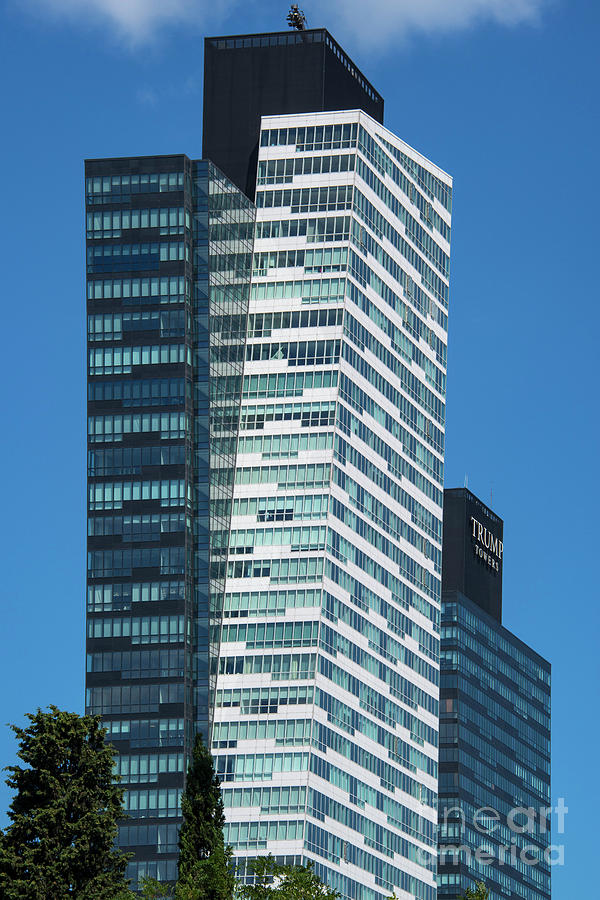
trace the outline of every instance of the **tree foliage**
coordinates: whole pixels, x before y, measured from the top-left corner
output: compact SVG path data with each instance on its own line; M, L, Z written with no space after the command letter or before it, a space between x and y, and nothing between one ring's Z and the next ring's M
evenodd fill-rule
M255 877L254 884L239 884L237 891L239 900L338 900L339 896L338 892L324 884L314 872L312 868L312 864L291 866L278 864L272 856L258 858L252 862L252 866Z
M219 781L214 769L213 759L201 736L197 735L195 741L182 798L182 812L183 820L179 837L179 876L175 894L177 900L230 900L234 891L234 874L231 864L232 850L224 844L223 828L225 823L224 810Z
M18 756L25 765L9 766L6 783L16 792L8 811L10 823L0 835L0 895L7 900L47 900L51 898L74 898L78 900L111 900L128 894L124 874L128 856L114 849L118 819L122 814L122 790L116 783L113 775L114 751L104 740L105 733L98 717L79 716L51 706L48 710L26 715L31 724L25 728L11 725L20 743Z
M459 900L488 900L489 892L484 882L478 881L473 888L468 888Z

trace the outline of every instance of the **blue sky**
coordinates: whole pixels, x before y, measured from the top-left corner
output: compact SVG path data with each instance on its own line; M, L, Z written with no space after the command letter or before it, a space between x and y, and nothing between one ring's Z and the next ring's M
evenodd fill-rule
M504 624L553 663L553 797L564 796L569 809L565 833L553 839L565 845L565 867L554 867L554 897L575 896L593 885L597 748L600 737L594 698L598 696L598 588L596 576L599 432L595 383L598 354L598 63L599 6L590 0L370 0L367 15L360 0L304 3L310 26L328 26L386 99L386 125L455 176L448 385L446 486L468 486L505 519ZM198 0L7 0L0 12L0 65L4 84L2 158L2 278L5 310L1 384L5 426L0 448L5 514L2 518L3 594L1 722L21 722L24 712L51 703L80 712L83 708L85 412L83 158L184 152L195 158L201 154L202 35L273 30L285 26L286 3L202 2ZM0 728L0 765L14 761L15 744L8 728ZM4 786L0 790L0 823L10 797Z

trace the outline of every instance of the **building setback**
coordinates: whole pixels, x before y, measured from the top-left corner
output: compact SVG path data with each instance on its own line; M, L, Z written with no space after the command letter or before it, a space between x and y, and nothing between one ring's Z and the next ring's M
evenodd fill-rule
M439 648L448 275L452 179L381 124L383 101L326 31L321 31L321 93L290 107L293 83L318 43L289 34L244 36L240 46L214 48L232 73L239 63L249 68L260 95L237 149L230 136L214 135L215 165L175 156L87 162L90 467L87 709L101 714L118 748L129 814L120 831L120 845L135 853L128 874L173 879L184 767L195 729L210 735L227 807L226 840L233 845L242 876L248 859L268 853L287 860L314 861L317 873L349 899L380 900L390 895L434 900L436 888ZM270 109L271 47L286 60L282 108ZM208 79L204 119L219 129L219 78ZM226 175L256 198L256 210Z
M444 521L440 707L439 852L438 895L445 900L455 900L475 881L483 880L490 891L490 900L521 897L527 900L550 900L550 873L548 854L550 843L550 664L502 625L502 572L504 553L502 520L465 488L444 491Z

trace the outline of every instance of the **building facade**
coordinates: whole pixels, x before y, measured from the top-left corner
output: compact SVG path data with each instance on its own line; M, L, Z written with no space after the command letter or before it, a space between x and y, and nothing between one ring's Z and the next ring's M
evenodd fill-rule
M164 880L175 879L181 794L186 762L197 730L208 739L214 693L239 413L254 220L254 206L210 163L179 156L97 160L86 162L88 365L88 566L86 712L100 715L119 754L118 771L124 786L127 817L119 832L119 844L135 855L127 870L135 885L144 874Z
M435 897L438 709L438 626L440 609L444 414L451 180L362 110L262 117L256 191L257 216L242 406L213 739L213 748L227 811L226 840L232 844L242 871L244 858L270 853L285 860L313 860L318 873L345 896L375 900L389 896L429 898Z
M210 736L226 805L227 832L244 878L249 858L270 853L285 860L314 861L317 872L346 898L381 900L389 895L434 900L436 888L440 613L448 277L452 179L382 125L383 101L326 31L323 46L316 51L324 84L305 110L298 108L292 75L320 41L285 35L244 36L240 47L215 47L215 54L236 50L257 54L285 47L297 62L287 68L287 89L272 110L269 90L261 90L241 148L228 162L227 142L213 151L227 172L183 156L89 161L86 165L88 256L89 393L88 712L100 713L118 750L129 818L120 829L119 844L135 854L127 874L173 879L185 764L195 730ZM255 197L256 209L226 175Z
M550 664L502 625L502 574L504 548L502 520L466 489L445 490L444 521L440 707L439 845L439 898L455 900L476 881L483 880L490 891L490 900L522 897L528 900L550 900Z

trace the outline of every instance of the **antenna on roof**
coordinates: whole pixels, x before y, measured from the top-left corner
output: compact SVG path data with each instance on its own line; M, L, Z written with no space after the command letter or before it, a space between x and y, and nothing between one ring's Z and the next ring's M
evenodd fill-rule
M306 30L307 21L303 11L299 9L298 4L292 4L287 17L287 22L289 27L302 31Z
M466 488L468 488L468 475L469 474L465 473L464 486Z

